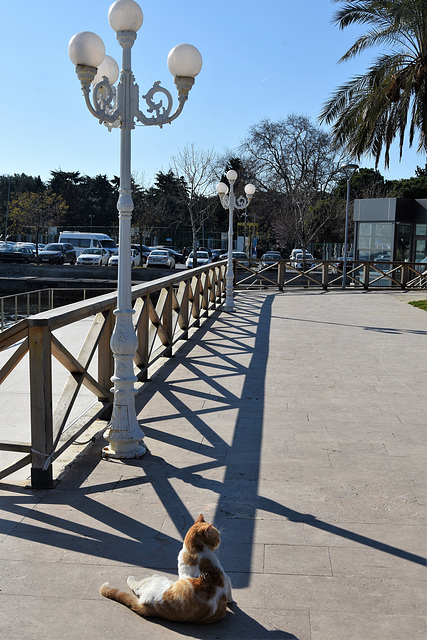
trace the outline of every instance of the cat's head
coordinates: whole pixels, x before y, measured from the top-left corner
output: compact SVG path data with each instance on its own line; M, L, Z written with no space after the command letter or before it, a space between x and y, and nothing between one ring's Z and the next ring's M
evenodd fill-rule
M219 531L210 523L205 522L203 515L200 514L193 525L186 534L185 541L185 545L189 551L199 552L203 550L204 546L208 547L209 549L214 550L218 547L221 541Z

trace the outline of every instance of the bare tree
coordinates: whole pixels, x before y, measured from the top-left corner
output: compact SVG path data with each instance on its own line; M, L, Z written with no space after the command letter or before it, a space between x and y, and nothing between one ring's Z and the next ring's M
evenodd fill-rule
M189 143L175 156L171 156L174 171L176 175L182 177L185 181L187 187L186 202L187 209L192 231L194 266L197 266L196 255L198 244L198 235L204 223L214 212L215 206L210 197L216 177L215 169L216 163L216 155L212 149L207 151L196 149L194 143Z
M258 184L264 191L280 195L282 203L272 220L272 225L289 234L288 241L299 242L303 250L327 220L312 217L313 207L331 192L342 175L339 169L343 159L332 145L328 134L312 124L306 116L291 114L284 120L273 122L267 119L252 127L247 138L240 148L252 161Z

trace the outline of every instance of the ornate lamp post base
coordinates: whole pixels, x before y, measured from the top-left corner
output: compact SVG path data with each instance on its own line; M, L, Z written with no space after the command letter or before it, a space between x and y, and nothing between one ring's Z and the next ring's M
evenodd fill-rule
M144 456L147 451L145 445L141 445L137 442L133 441L126 442L122 440L119 440L115 442L111 441L110 444L102 449L102 458L127 459L140 458Z
M229 312L234 312L235 308L233 296L233 274L230 282L226 275L226 298L224 302L223 309L224 311Z

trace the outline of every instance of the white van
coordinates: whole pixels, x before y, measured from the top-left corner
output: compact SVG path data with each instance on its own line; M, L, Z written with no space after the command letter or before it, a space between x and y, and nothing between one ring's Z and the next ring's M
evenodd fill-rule
M60 234L58 242L63 243L71 243L75 249L77 257L82 253L84 249L95 247L107 249L112 254L117 251L117 246L114 240L106 234L100 233L89 233L74 231L64 231Z
M290 255L290 260L294 260L295 259L297 254L301 254L303 252L302 248L293 248Z

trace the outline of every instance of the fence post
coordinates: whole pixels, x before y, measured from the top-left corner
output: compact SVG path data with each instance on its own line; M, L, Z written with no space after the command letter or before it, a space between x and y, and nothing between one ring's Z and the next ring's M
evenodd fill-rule
M214 266L209 272L208 278L209 282L209 302L212 310L216 310L216 299L217 277L217 272Z
M136 331L138 344L135 362L140 371L137 375L139 381L148 381L149 348L150 326L150 309L151 299L150 294L146 294L143 299L137 300L134 307L136 310L139 316L137 320Z
M198 327L200 326L200 274L197 276L193 276L191 283L192 317L193 317L193 326Z
M322 267L322 286L324 290L328 289L329 269L329 263L328 261L324 261Z
M401 288L405 290L408 280L408 273L409 269L408 265L403 263L401 266Z
M286 266L284 261L279 261L278 266L278 287L280 291L283 291L284 287L285 279Z
M49 457L53 451L53 424L52 401L52 373L51 350L51 340L49 327L35 327L29 326L29 363L30 397L31 443L32 462L31 475L32 488L41 489L53 488L53 475L52 462Z
M363 266L363 286L365 290L368 290L369 288L369 266L370 266L368 262L365 262Z
M165 350L164 357L172 357L173 330L173 307L172 303L173 291L173 286L171 285L167 287L167 292L162 318L161 318L164 331L167 337L169 347Z
M114 360L110 345L110 341L114 325L114 320L113 309L111 306L110 309L103 313L105 325L99 340L98 349L98 380L101 386L106 389L110 389L111 385L111 377L113 376L114 368ZM111 416L111 409L110 407L104 416L106 418Z

